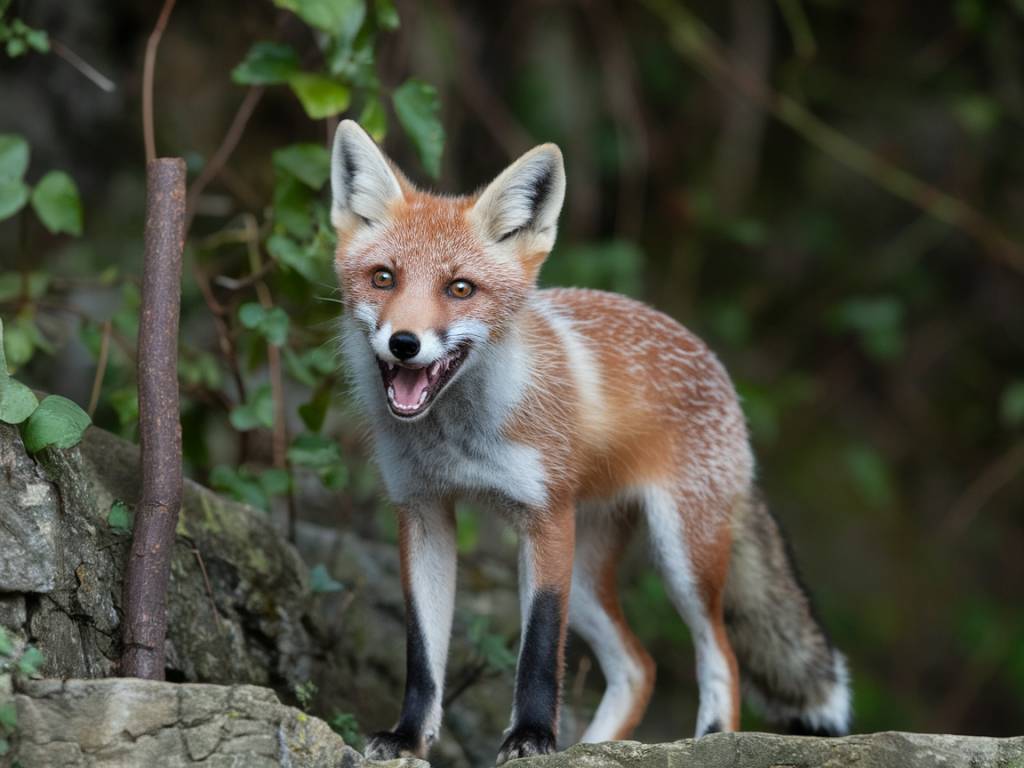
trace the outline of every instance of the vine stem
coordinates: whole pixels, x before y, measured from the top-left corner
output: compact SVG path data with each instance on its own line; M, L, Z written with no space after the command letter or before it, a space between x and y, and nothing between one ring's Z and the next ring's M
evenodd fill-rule
M163 7L154 28L147 41L144 60L143 85L142 99L143 103L143 129L147 164L153 162L156 158L155 136L153 114L153 85L156 54L165 29L175 4L176 0L165 0Z

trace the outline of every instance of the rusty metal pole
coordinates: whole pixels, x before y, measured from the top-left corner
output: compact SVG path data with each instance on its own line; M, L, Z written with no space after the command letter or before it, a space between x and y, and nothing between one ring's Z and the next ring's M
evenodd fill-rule
M167 627L167 590L182 489L182 447L177 370L177 352L186 203L186 165L182 158L158 158L147 163L145 242L137 370L142 473L142 493L136 513L124 589L123 653L120 667L122 675L158 680L165 679L164 646Z

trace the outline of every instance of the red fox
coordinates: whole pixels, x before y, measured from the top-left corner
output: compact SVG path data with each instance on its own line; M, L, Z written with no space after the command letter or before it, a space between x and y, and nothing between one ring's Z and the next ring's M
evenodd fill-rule
M539 269L553 246L566 185L562 154L555 144L540 145L519 158L478 195L456 197L432 195L414 187L355 122L345 120L336 131L331 165L332 221L339 235L336 262L344 303L342 345L355 393L370 421L375 456L387 493L398 510L401 568L407 615L406 689L398 724L368 741L368 757L424 756L440 732L443 687L456 584L455 500L465 497L499 511L520 534L519 576L522 628L512 716L496 762L556 751L566 634L570 626L591 646L606 679L606 691L582 741L625 739L642 718L654 685L655 664L625 622L616 589L616 569L634 527L645 521L653 554L672 602L692 630L700 694L695 735L738 729L741 669L749 698L769 720L794 732L833 735L847 733L851 712L847 666L813 614L777 524L756 492L753 458L744 417L726 370L701 341L671 318L624 296L590 290L536 288Z

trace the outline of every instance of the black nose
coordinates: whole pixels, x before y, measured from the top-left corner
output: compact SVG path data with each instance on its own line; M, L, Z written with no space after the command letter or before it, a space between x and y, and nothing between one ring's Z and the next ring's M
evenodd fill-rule
M420 342L416 335L407 331L400 331L393 334L389 340L389 348L393 355L402 361L407 360L415 356L420 351Z

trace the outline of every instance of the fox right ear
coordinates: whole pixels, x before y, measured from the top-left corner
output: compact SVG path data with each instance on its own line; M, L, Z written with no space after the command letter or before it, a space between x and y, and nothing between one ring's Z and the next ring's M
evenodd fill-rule
M386 218L390 204L403 197L402 188L387 159L369 135L354 121L346 120L340 123L335 135L331 164L332 207L331 212L332 224L339 229L346 229L359 222L368 223L378 223Z

